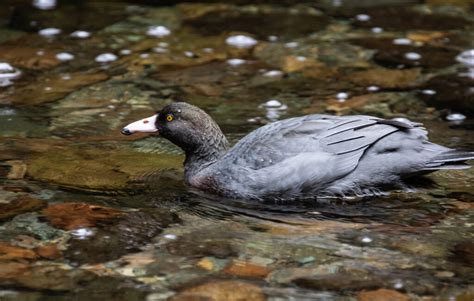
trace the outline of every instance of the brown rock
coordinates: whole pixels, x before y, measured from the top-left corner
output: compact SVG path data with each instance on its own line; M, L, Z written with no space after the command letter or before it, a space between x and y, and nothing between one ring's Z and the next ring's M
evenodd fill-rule
M36 259L37 257L36 253L34 251L24 248L14 246L4 243L0 243L0 261L21 260L29 260Z
M92 73L79 72L70 74L70 80L64 80L60 74L41 76L31 83L25 86L19 87L15 89L14 93L6 93L0 94L0 104L36 105L55 101L60 99L72 92L80 88L108 79L108 76L104 72Z
M23 263L13 262L0 262L0 283L4 282L7 280L11 279L20 274L24 272L28 269L28 265Z
M19 214L38 210L46 206L46 202L42 200L37 199L26 196L22 196L6 204L0 204L0 221L9 219Z
M43 70L52 68L62 63L56 57L56 53L60 51L46 50L42 52L39 52L40 48L32 46L8 45L2 45L1 47L2 51L0 53L0 60L8 61L11 64L16 67L37 70Z
M171 301L190 301L195 300L218 301L242 301L246 300L259 301L267 300L259 287L249 283L238 281L219 281L217 282L212 282L189 288L182 291L172 298Z
M40 256L47 259L57 259L61 257L61 252L55 244L49 244L47 245L39 246L39 247L35 249L36 253Z
M234 260L223 270L224 273L232 275L241 277L262 278L266 277L271 271L266 267L254 264L250 262L246 261Z
M10 160L5 162L11 168L7 176L8 179L21 179L25 176L27 168L26 164L23 161L19 160Z
M356 84L367 87L375 85L384 88L402 88L411 87L416 85L421 76L421 69L417 68L410 69L406 70L397 70L382 68L375 68L362 71L355 72L350 74L348 80Z
M363 291L357 294L357 300L360 301L409 301L410 299L408 296L397 291L388 289L377 289L379 290L367 291Z
M198 261L197 265L198 266L206 270L211 271L215 268L214 264L211 260L207 258L204 258Z
M83 227L94 227L97 222L113 220L123 215L124 213L116 209L95 205L91 205L83 203L65 203L61 204L52 205L43 210L42 213L51 224L56 227L67 230L71 230Z
M312 68L323 67L324 65L320 62L316 61L315 59L302 57L291 56L287 56L283 59L282 66L282 70L286 72L293 72L302 70L308 68Z
M383 287L383 280L376 276L363 272L341 272L336 274L322 275L314 275L307 277L295 278L292 282L301 287L310 289L323 290L328 290L339 291L342 287L345 290L350 290L373 289Z

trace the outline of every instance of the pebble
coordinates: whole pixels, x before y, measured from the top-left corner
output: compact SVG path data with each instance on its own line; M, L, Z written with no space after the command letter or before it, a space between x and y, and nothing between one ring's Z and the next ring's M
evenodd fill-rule
M115 54L111 53L104 53L99 55L95 58L96 63L97 62L103 63L110 62L117 60L118 57Z
M236 36L231 36L226 39L226 43L229 45L239 48L249 48L255 46L258 42L258 41L251 37L246 36L242 35L234 35Z
M147 31L147 35L160 38L163 37L167 36L171 34L171 32L167 27L160 25L156 26L153 26L149 27Z

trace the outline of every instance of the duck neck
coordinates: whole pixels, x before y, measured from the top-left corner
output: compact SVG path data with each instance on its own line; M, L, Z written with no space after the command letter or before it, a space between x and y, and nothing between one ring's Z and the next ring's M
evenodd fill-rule
M195 175L205 168L213 164L221 158L227 151L229 147L229 143L223 133L219 130L220 131L205 136L205 138L198 144L195 147L185 150L186 158L184 162L185 176L186 180L188 180Z

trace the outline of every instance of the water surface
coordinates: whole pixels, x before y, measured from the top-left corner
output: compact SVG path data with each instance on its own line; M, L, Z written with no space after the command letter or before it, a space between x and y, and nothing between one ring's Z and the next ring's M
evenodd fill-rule
M0 300L346 300L474 300L473 171L441 171L410 184L412 191L395 191L385 196L345 199L303 200L295 202L253 202L220 198L184 186L181 150L161 138L143 135L122 136L119 131L126 123L148 116L170 102L184 100L204 108L217 121L232 143L268 122L311 113L346 114L368 114L386 118L403 117L426 124L432 141L454 148L474 149L473 89L474 9L471 1L243 1L178 3L174 1L6 1L0 3L0 64L0 137Z

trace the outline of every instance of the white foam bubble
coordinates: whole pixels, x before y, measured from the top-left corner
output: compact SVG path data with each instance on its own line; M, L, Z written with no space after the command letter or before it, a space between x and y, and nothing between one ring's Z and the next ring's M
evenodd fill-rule
M38 33L43 36L53 36L57 35L61 33L61 29L55 28L44 28L46 29L41 29Z
M372 32L378 34L378 33L382 33L383 32L383 28L379 27L373 27L371 30Z
M457 56L456 59L458 62L470 67L474 67L474 49L472 49L464 51Z
M295 48L299 46L299 43L297 42L287 42L289 43L285 43L285 47L288 48Z
M466 116L460 113L452 113L446 116L446 120L451 121L462 121L466 119Z
M70 35L71 37L83 39L89 38L91 35L91 33L86 31L79 30L72 32Z
M196 56L192 51L185 51L184 54L186 57L193 58Z
M164 238L171 240L176 240L177 238L178 237L174 234L166 234L165 233Z
M167 27L160 25L156 25L158 26L153 26L149 27L147 31L147 35L153 36L156 37L162 37L167 36L171 34L171 32Z
M74 59L75 57L75 56L69 53L65 52L61 52L61 53L56 54L56 58L61 61L69 61Z
M421 91L423 93L421 94L430 95L435 95L437 92L434 90L430 89L426 89Z
M226 43L229 45L239 48L249 48L255 46L258 42L258 41L251 37L243 35L234 35L236 36L231 36L226 39Z
M269 77L278 77L283 75L283 72L279 70L271 70L266 72L262 75L264 76Z
M227 63L232 66L237 66L242 65L246 63L246 60L241 59L237 58L235 58L227 60Z
M397 38L392 41L393 44L398 45L410 45L414 42L413 41L407 38Z
M89 228L79 228L72 231L71 230L71 235L78 239L82 240L92 236L94 235L94 230Z
M371 92L375 92L380 90L381 89L377 86L369 86L368 88L367 86L367 91Z
M350 95L346 92L340 92L336 94L336 98L339 100L346 100L349 96Z
M18 69L5 62L0 62L0 85L3 86L7 86L13 84L9 81L16 78L17 78L21 75L21 71Z
M55 8L57 4L57 0L33 0L33 4L32 5L37 8L43 10L50 10Z
M407 52L409 53L405 53L404 57L407 59L412 60L418 60L422 58L423 57L419 54L415 52Z
M280 108L282 105L283 104L279 101L275 99L274 99L267 101L264 105L265 107L270 108Z
M167 53L168 51L168 49L161 47L156 47L152 49L154 51L152 52L159 53Z
M111 53L105 53L98 55L95 59L96 62L104 63L111 62L117 60L118 57L115 54Z
M365 14L358 14L357 16L356 14L356 19L359 21L364 22L368 21L372 18L369 15Z
M278 37L274 35L268 36L268 41L273 42L274 42L278 41Z

